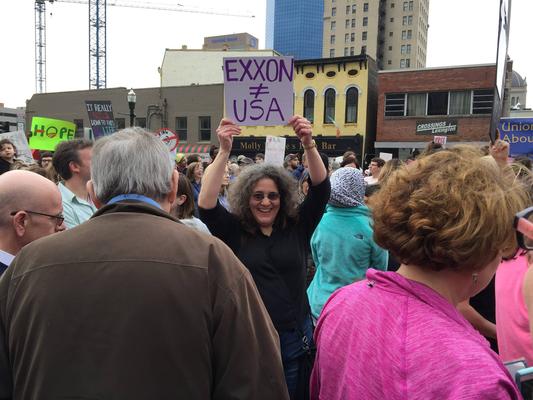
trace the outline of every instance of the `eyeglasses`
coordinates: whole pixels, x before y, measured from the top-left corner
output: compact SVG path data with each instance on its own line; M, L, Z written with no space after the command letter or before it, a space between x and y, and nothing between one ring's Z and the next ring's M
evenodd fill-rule
M280 199L280 194L277 192L271 192L267 193L261 192L253 192L252 197L255 201L260 202L264 200L264 198L268 198L268 200L272 201L276 201Z
M533 250L533 206L521 211L515 215L513 227L516 229L517 241L520 247L525 250Z
M10 213L11 216L15 216L18 212L22 211L28 213L28 214L32 214L44 216L51 218L56 219L56 222L57 226L61 226L63 224L65 217L61 214L57 215L53 215L44 213L27 210L17 210L19 211L14 211Z

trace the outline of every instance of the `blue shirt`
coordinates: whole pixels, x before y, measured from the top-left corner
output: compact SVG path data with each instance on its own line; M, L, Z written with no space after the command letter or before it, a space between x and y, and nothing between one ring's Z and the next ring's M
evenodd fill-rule
M90 200L82 199L79 198L62 183L57 184L62 197L64 221L67 228L72 228L88 220L97 210Z

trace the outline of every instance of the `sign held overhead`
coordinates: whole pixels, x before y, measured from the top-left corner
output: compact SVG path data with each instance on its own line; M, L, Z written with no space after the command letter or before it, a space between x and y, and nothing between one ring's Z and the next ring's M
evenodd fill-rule
M248 126L268 126L285 125L293 114L293 87L294 65L292 57L233 57L224 59L224 90L226 115L239 125Z

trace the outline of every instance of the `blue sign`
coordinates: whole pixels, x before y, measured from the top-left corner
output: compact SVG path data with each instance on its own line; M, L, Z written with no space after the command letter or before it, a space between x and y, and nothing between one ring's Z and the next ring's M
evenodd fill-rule
M502 118L499 125L500 135L500 139L510 143L510 153L512 156L517 155L533 154L533 118Z

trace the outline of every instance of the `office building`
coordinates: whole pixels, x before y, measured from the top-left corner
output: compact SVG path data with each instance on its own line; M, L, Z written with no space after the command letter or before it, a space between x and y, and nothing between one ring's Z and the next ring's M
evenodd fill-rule
M205 50L258 50L258 39L255 37L247 33L236 33L238 34L223 35L208 37L204 37L204 43L202 49Z
M266 44L267 48L272 48L283 55L296 57L294 59L317 59L322 57L322 35L324 11L324 0L267 0Z
M446 138L446 146L450 147L456 144L469 144L481 147L489 143L489 135L494 98L496 70L495 64L441 67L413 70L379 71L378 76L377 140L375 146L377 153L385 152L402 159L406 159L414 148L421 150L437 136Z
M425 68L426 62L429 0L411 0L407 1L391 0L324 0L323 57L334 57L356 55L364 52L376 60L379 70L396 69Z

